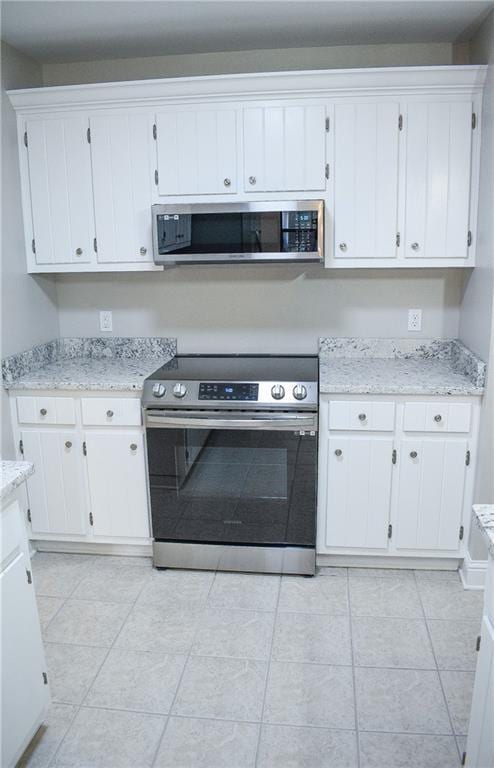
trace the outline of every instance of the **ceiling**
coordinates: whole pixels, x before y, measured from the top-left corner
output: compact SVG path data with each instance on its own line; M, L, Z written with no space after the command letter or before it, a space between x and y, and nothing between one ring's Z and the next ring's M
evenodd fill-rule
M449 42L468 39L493 7L494 3L475 0L394 0L390 2L353 0L246 0L138 0L5 0L2 4L2 39L38 61L48 63L189 53L362 44Z

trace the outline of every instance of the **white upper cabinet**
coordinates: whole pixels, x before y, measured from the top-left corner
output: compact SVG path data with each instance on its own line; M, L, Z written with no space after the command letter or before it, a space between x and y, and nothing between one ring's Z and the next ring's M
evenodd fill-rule
M158 185L159 195L175 196L190 195L225 194L237 192L237 112L234 108L185 106L167 108L159 111L156 116L158 161Z
M22 167L27 169L28 178L23 178L23 184L29 188L23 190L26 237L28 241L28 249L33 251L36 265L86 264L93 260L93 247L94 229L90 150L88 139L88 118L83 114L49 118L30 118L26 120L22 139L27 157L27 163L22 163Z
M342 261L356 259L393 259L397 258L399 107L398 102L385 102L374 101L363 103L339 103L334 108L334 258Z
M300 104L285 106L273 106L269 105L249 107L243 110L243 135L244 147L243 166L244 182L243 187L246 192L308 191L321 192L326 189L325 164L326 150L326 106L321 104L311 105Z
M90 117L91 149L97 246L97 262L102 264L123 263L149 264L153 262L151 219L151 206L154 200L155 143L153 137L153 114L133 114L98 115Z
M432 100L409 102L404 115L403 135L405 168L404 217L404 231L403 246L405 259L436 260L463 260L467 259L470 222L470 199L472 148L472 118L473 106L471 101L451 101Z

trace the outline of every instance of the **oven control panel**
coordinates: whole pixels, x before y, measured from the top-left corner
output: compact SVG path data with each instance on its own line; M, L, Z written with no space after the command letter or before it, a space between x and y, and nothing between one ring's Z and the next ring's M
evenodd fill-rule
M252 383L220 383L200 382L199 389L198 400L229 401L258 401L259 385Z

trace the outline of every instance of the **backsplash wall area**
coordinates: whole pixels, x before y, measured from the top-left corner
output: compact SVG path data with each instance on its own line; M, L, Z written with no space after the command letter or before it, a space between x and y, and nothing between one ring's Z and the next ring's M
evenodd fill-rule
M368 270L331 272L320 267L236 266L182 267L154 273L57 276L57 285L60 331L62 336L99 335L99 309L113 310L113 335L169 335L178 337L179 352L294 352L317 353L317 338L326 335L342 336L425 337L455 338L458 334L460 302L464 276L462 270ZM421 333L407 332L407 312L409 308L421 308L423 312Z

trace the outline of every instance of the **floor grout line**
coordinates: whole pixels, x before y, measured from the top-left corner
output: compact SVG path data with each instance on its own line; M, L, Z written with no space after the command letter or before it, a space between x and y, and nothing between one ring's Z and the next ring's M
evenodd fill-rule
M358 707L355 670L355 658L353 636L353 619L352 615L351 604L351 600L350 579L347 577L347 597L349 609L350 651L351 649L352 670L352 685L353 689L354 711L355 725L357 760L357 766L360 768L361 763L360 748L360 737L358 715Z

